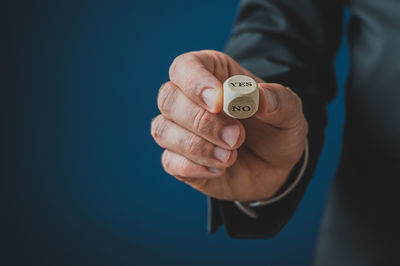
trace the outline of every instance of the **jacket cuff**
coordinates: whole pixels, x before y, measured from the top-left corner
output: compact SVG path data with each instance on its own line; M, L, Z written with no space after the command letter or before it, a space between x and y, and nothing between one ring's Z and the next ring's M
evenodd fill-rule
M207 218L207 231L209 235L214 234L223 223L220 212L219 207L218 200L209 196L207 196L207 211L208 209Z

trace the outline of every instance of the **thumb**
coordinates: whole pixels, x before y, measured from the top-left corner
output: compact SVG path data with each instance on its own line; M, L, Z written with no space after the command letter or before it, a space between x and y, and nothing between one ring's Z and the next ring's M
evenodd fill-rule
M304 117L302 110L302 104L300 99L290 88L274 83L259 83L260 96L259 101L259 108L254 117L277 128L287 129L296 127Z

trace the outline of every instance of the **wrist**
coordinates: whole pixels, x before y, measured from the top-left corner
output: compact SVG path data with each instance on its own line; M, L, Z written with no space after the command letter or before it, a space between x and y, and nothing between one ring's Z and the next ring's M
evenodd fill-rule
M237 206L240 209L250 217L255 219L259 218L253 208L255 207L264 206L278 201L284 197L292 191L300 181L305 171L308 161L309 153L308 142L306 138L305 143L305 148L303 154L300 159L298 163L294 166L288 178L282 187L278 191L275 195L266 200L253 201L243 202L236 201L234 202Z
M247 204L252 207L259 206L263 206L275 202L284 197L298 184L302 177L306 168L308 162L309 152L308 141L306 138L305 143L305 148L302 155L299 160L292 169L288 177L285 182L275 194L271 197L265 200L252 201Z

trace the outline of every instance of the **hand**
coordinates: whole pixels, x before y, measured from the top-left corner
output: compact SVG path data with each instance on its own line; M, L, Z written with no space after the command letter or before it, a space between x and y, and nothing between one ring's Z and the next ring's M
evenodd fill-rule
M272 197L284 183L295 164L299 161L304 151L308 125L302 111L301 99L287 87L277 84L266 83L242 67L226 54L217 51L205 50L180 55L173 62L169 71L170 80L161 86L158 97L158 106L161 113L152 120L151 133L158 145L165 149L162 155L162 165L166 172L205 194L220 199L241 201L266 200ZM259 109L255 115L248 119L238 120L229 117L222 110L222 82L229 77L238 74L249 75L259 83L260 97Z

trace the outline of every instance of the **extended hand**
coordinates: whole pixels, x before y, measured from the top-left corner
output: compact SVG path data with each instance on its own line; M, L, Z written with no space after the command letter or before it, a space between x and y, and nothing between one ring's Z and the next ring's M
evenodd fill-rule
M161 86L158 97L158 106L161 113L152 120L151 133L156 142L165 149L162 155L162 165L166 172L205 194L219 199L245 201L264 200L271 198L284 183L293 167L299 160L304 152L308 126L302 111L301 99L287 87L277 84L266 83L242 67L230 57L220 52L208 50L181 54L173 62L169 71L170 81ZM236 120L222 112L222 82L229 77L238 74L250 76L260 83L260 98L259 109L255 115L245 120Z

